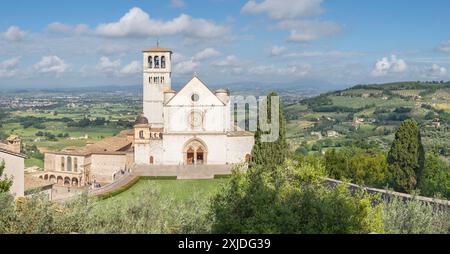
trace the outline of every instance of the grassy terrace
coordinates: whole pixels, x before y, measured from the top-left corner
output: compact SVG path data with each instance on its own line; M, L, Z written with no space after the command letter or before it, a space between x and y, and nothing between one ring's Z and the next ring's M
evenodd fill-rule
M226 183L229 179L223 179L201 180L141 180L128 190L118 195L108 199L98 201L96 208L96 212L100 212L104 209L107 209L111 207L115 207L115 209L122 209L127 207L127 205L138 200L147 194L146 191L149 187L152 187L159 191L162 195L168 199L174 199L175 202L188 202L191 197L196 196L202 200L203 205L208 205L210 198L218 192L222 184Z

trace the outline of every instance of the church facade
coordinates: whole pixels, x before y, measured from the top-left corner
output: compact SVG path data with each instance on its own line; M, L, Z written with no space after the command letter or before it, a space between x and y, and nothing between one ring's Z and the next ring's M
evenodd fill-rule
M144 62L143 67L143 106L144 112L138 117L133 129L125 130L115 136L93 142L87 143L85 147L67 147L59 151L50 151L45 153L44 171L36 175L43 180L62 186L82 187L96 183L107 184L115 181L125 171L131 172L139 166L146 168L146 172L150 173L154 168L150 165L161 166L219 165L239 164L250 160L254 141L254 134L237 128L232 123L230 93L226 90L220 89L212 92L195 74L178 92L171 89L171 60L172 52L167 49L156 47L143 51ZM160 171L164 171L165 167L156 167Z
M251 151L254 143L254 134L238 129L232 124L230 95L229 91L222 89L211 91L204 82L196 75L177 92L172 89L171 84L172 71L171 60L172 52L168 49L158 47L143 50L143 105L144 111L137 121L134 127L134 162L138 165L221 165L241 163L250 160Z

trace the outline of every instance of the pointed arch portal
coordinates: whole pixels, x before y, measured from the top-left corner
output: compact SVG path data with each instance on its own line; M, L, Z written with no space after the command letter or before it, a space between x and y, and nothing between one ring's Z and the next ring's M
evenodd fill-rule
M207 155L208 151L206 145L201 140L197 139L192 139L185 144L183 152L184 159L184 163L187 165L200 165L207 164Z

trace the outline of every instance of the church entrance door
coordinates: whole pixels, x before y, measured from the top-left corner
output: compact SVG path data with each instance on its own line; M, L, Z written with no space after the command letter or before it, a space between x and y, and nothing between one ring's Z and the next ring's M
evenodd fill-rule
M201 147L199 147L196 152L197 156L196 160L196 164L202 165L204 161L204 157L203 150L202 151Z
M192 148L189 148L188 152L187 150L187 164L190 165L194 165L195 152L194 151Z
M184 150L184 155L185 165L200 165L207 164L207 149L203 142L197 139L195 139L186 143Z

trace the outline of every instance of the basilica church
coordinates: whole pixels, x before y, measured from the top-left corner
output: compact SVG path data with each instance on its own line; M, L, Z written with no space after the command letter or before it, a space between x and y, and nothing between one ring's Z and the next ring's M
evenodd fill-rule
M39 178L64 186L83 187L94 182L107 184L115 181L120 173L126 171L132 172L136 168L144 169L147 173L153 170L163 171L174 166L183 167L192 167L197 165L218 166L213 169L245 162L251 160L251 152L254 142L254 134L241 129L233 124L231 108L230 94L228 90L220 89L212 92L196 73L179 91L174 91L171 85L172 71L171 67L172 51L158 46L143 50L143 113L138 116L133 129L125 130L115 136L87 144L85 147L67 147L60 151L50 151L45 153L44 171L39 174Z
M144 111L134 127L135 132L134 147L134 159L136 164L173 165L197 165L201 164L218 165L241 163L249 159L254 141L254 137L252 133L237 129L232 123L231 115L230 94L228 90L220 89L213 92L196 74L178 91L173 91L171 84L172 71L171 61L172 51L158 46L143 51L143 105Z

